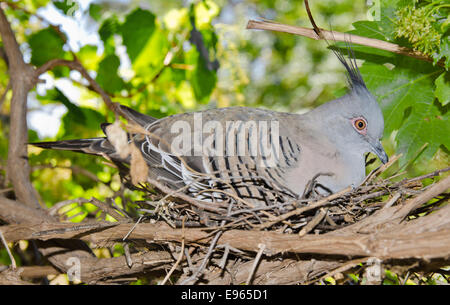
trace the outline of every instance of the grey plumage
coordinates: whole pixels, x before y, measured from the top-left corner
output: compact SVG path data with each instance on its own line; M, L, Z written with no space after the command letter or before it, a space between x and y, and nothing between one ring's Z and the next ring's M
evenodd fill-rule
M383 135L384 123L382 114L377 102L367 89L354 60L346 61L340 52L334 52L347 70L350 90L347 95L324 104L305 114L299 115L252 108L236 107L209 110L201 112L179 114L160 119L150 117L123 106L119 106L122 116L147 130L146 134L133 134L128 137L141 151L149 167L149 177L160 181L174 190L182 188L191 195L202 200L225 200L230 193L233 198L242 198L255 204L272 204L279 194L295 197L302 195L308 182L315 177L320 191L324 193L338 191L348 186L360 184L365 176L365 154L372 151L385 163L388 159L379 141ZM46 148L70 150L104 156L119 164L130 163L130 157L122 158L107 137L89 139L34 143L34 145ZM187 130L190 134L188 139L195 143L190 147L180 146L181 132ZM204 142L196 142L199 120L201 124L200 133ZM210 128L205 132L205 126L216 127Z

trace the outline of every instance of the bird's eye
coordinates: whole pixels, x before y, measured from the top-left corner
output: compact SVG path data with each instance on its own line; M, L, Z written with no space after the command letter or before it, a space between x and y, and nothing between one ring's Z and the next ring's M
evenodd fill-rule
M365 120L361 118L357 118L359 119L354 120L354 123L353 121L354 126L358 131L362 131L366 128L367 124Z

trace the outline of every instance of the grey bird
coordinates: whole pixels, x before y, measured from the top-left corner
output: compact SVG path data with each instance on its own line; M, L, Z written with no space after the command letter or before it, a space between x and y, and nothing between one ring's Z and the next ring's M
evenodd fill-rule
M333 51L346 69L350 91L344 96L326 103L305 114L284 113L245 107L233 107L180 114L158 119L137 112L125 106L118 106L122 116L147 132L128 134L128 142L136 145L148 166L148 179L159 181L173 190L181 190L193 197L207 201L223 201L230 197L248 200L257 205L269 205L279 198L291 197L298 198L304 195L311 181L315 182L319 194L327 194L337 192L347 187L359 185L365 177L365 158L367 153L373 153L385 164L389 159L380 141L383 135L384 123L382 112L374 96L369 92L359 71L349 45L350 60L346 60L340 51ZM32 144L44 148L69 150L104 156L118 165L122 172L127 172L131 157L123 154L107 132L110 125L104 123L102 127L108 137L36 143Z

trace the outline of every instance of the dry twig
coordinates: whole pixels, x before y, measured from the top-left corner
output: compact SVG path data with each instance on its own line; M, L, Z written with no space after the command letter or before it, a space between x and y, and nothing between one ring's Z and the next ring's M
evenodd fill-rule
M162 280L161 285L165 285L165 284L170 277L174 271L178 266L182 260L183 258L185 244L184 231L185 230L184 223L186 217L183 218L182 227L183 235L181 244L181 248L179 256L177 260L170 270L167 274L163 281Z
M17 267L16 262L13 255L12 254L9 248L8 244L5 239L1 230L0 231L0 239L2 242L6 250L11 262L11 266L14 271Z
M353 43L356 44L372 47L378 49L389 51L394 53L408 56L426 61L432 61L432 59L426 55L422 54L421 52L415 51L405 47L400 46L396 44L376 39L355 35L333 31L329 31L322 29L319 29L323 36L323 39L317 35L314 29L304 27L288 25L283 24L271 21L262 21L250 20L247 25L247 29L257 29L274 31L288 33L303 36L317 40L325 39L332 41L340 41L345 42L349 40Z

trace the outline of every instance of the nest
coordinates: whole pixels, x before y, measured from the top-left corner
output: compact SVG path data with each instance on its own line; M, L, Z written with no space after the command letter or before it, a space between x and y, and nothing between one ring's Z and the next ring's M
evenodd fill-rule
M194 198L185 193L186 189L172 190L158 181L149 181L149 185L140 185L149 198L126 205L126 211L115 206L113 197L103 202L94 198L90 200L80 199L57 203L50 211L51 215L68 204L89 202L99 207L103 214L112 216L118 222L101 222L102 216L84 220L81 224L62 223L38 224L30 229L29 225L14 227L4 233L9 240L62 238L69 239L81 239L91 242L91 247L105 247L117 242L124 243L126 261L113 259L107 262L91 264L87 261L83 265L86 270L82 274L82 281L87 283L120 282L134 275L158 272L161 284L172 280L179 284L292 284L318 283L331 276L342 284L349 280L342 274L350 271L368 279L367 273L373 261L409 274L411 270L435 271L449 265L450 249L450 205L448 205L450 177L435 178L450 170L446 168L414 178L399 180L399 173L383 180L379 176L397 160L393 157L389 163L372 172L359 187L346 189L328 196L315 195L316 184L312 180L304 198L295 198L287 193L267 188L267 195L273 198L272 204L257 207L251 201L231 195L220 202L205 202Z
M282 251L274 251L266 248L266 245L258 244L260 252L257 253L218 243L219 238L224 232L232 230L255 232L274 232L298 236L340 233L345 228L369 218L378 211L396 205L400 205L409 199L417 196L427 190L422 180L435 177L450 169L448 168L415 178L393 182L395 175L385 180L377 177L396 160L392 160L389 164L372 172L359 187L346 189L340 192L326 196L319 196L315 191L315 184L312 180L307 195L302 198L294 198L289 194L268 189L267 197L273 198L270 205L256 206L244 199L231 196L219 202L203 202L192 198L184 194L182 189L178 191L169 191L156 181L151 183L159 189L159 193L150 196L149 200L137 202L146 220L165 222L175 229L182 227L183 231L196 228L209 232L209 240L206 244L206 248L196 247L198 264L185 269L178 282L182 284L191 284L200 281L207 283L232 283L230 279L224 282L211 280L207 265L213 265L222 275L228 260L243 263L260 260L262 255L269 257L280 259ZM448 198L448 193L438 200L416 210L410 216L427 215L442 205ZM331 270L323 270L313 274L306 280L293 281L300 283L323 279L324 275L330 274ZM252 267L246 282L251 283L256 269ZM190 254L178 248L181 256Z
M444 169L425 175L409 179L404 179L398 182L392 182L392 178L373 180L381 171L373 171L359 187L353 188L349 187L337 193L326 196L321 196L313 189L306 193L314 195L304 198L293 198L289 194L277 192L275 197L273 190L267 189L267 197L275 198L267 206L258 206L234 195L226 196L226 200L218 202L204 202L197 200L184 201L187 199L182 190L165 193L159 191L157 195L151 195L148 200L134 202L140 205L139 211L143 213L147 219L164 220L173 228L191 228L208 227L228 229L253 230L261 230L266 229L291 234L298 234L303 235L308 233L321 234L342 228L359 221L371 215L376 211L386 206L385 196L397 194L395 201L400 202L406 198L419 194L425 190L422 180L436 176L449 169ZM314 180L309 183L314 185ZM147 187L146 192L151 191ZM391 202L389 206L395 203Z

